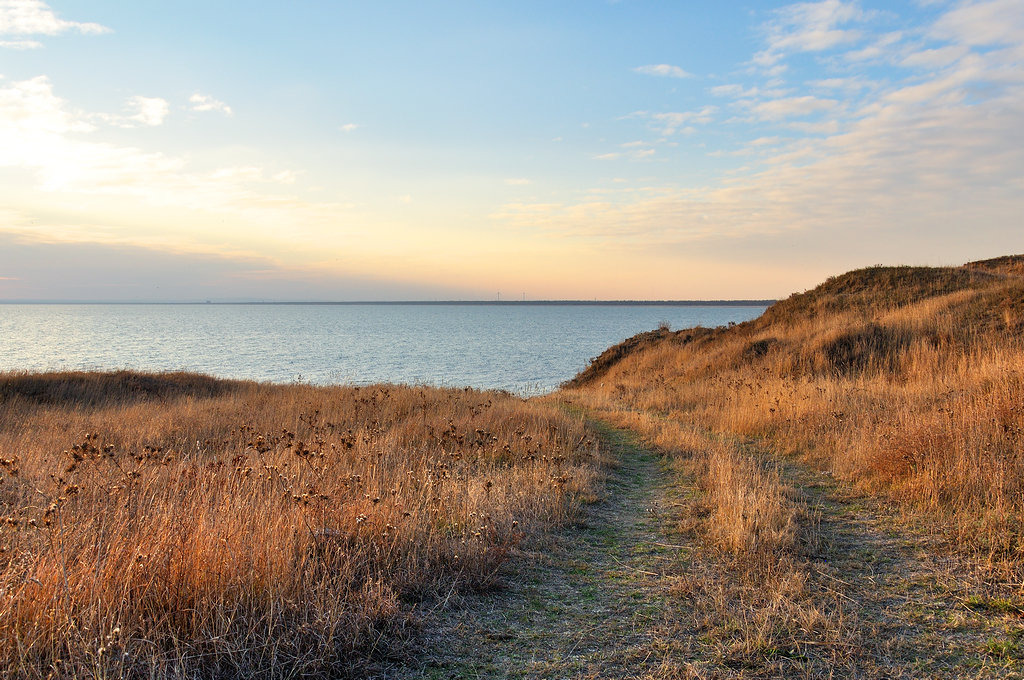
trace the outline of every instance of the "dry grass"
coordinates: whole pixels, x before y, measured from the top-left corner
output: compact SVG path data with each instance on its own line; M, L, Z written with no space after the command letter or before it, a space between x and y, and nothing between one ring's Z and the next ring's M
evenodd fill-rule
M594 493L598 453L582 421L545 404L492 393L379 386L359 389L268 386L183 375L118 374L0 375L0 665L11 677L75 676L332 676L359 673L361 663L400 637L413 606L465 589L487 589L514 545L572 517L576 502ZM1024 559L1024 258L1007 258L962 268L872 268L841 276L774 306L760 319L730 328L653 331L608 351L551 401L569 402L640 435L645 443L670 455L679 474L699 490L681 511L679 531L695 539L692 568L675 587L695 604L698 639L717 664L753 676L821 675L859 661L861 624L813 570L817 525L779 467L780 456L795 455L846 481L917 510L963 549L1019 575Z
M708 432L692 424L646 412L607 408L599 412L606 421L636 433L644 444L670 458L680 484L697 488L698 494L685 496L675 514L679 519L678 533L694 548L685 576L677 577L672 587L673 594L690 602L701 651L691 670L698 677L716 677L714 668L746 669L753 677L828 674L829 670L849 661L854 633L842 601L832 593L823 594L812 582L808 557L817 545L817 525L792 489L784 482L774 459L741 438ZM682 634L694 635L692 627Z
M563 391L563 397L601 413L642 420L645 414L689 423L698 428L763 441L779 452L801 454L840 477L925 511L951 532L959 546L1010 565L1020 563L1024 545L1024 282L1013 275L1024 258L1006 258L966 269L874 268L838 277L815 289L776 304L760 319L733 327L664 333L588 373ZM653 442L665 448L686 448L686 440L648 430Z
M683 486L693 485L698 491L680 512L683 531L696 539L692 569L677 585L677 594L692 601L703 647L710 652L709 677L723 666L754 677L827 677L838 668L870 668L879 658L883 668L863 672L884 675L890 661L869 651L880 648L869 632L886 620L883 612L861 611L844 591L860 589L823 568L818 547L838 538L824 535L800 499L808 492L789 488L777 465L792 455L869 493L881 494L913 511L964 552L983 558L987 582L1003 593L1024 569L1024 281L1019 276L1024 256L947 269L875 267L834 278L815 289L775 304L758 320L725 328L652 331L608 351L554 396L634 432L674 460Z
M570 518L578 500L593 493L596 448L580 419L503 394L401 387L323 388L218 381L198 376L121 374L0 375L0 665L6 677L143 677L324 676L358 672L360 660L384 650L400 632L414 603L470 588L488 588L511 548L518 542Z

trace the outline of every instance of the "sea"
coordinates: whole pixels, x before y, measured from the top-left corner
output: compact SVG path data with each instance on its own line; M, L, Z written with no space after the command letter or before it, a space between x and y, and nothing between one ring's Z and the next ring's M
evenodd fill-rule
M0 371L116 370L193 371L218 377L284 383L367 385L380 382L503 390L525 396L547 393L585 368L593 357L628 337L666 325L674 329L721 326L753 319L764 311L764 305L608 304L387 304L0 304Z

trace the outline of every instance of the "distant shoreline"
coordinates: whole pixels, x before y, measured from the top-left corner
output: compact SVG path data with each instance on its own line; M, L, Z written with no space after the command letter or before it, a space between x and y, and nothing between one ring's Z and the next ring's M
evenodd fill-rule
M710 307L723 306L746 307L769 306L777 300L767 299L763 300L502 300L479 301L467 300L417 301L194 301L101 301L49 300L12 300L0 301L0 305L185 305L282 306L474 306L652 306L675 307Z

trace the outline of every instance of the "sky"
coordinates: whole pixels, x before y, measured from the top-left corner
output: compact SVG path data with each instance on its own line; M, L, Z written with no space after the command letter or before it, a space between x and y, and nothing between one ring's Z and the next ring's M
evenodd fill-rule
M876 264L952 265L1024 250L1024 4L1021 0L752 2L561 0L414 2L223 1L0 0L0 300L157 300L715 299L784 297L849 269Z

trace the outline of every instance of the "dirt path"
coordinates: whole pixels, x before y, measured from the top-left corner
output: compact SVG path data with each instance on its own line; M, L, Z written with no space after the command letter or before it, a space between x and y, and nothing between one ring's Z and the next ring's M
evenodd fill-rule
M700 506L691 482L624 432L601 427L602 436L620 463L610 474L604 499L585 508L580 522L548 538L544 544L512 556L501 589L451 602L423 615L416 646L405 662L380 669L380 676L390 678L765 678L769 677L942 678L1024 677L1024 619L1017 599L994 587L970 561L951 555L934 536L878 499L857 493L828 476L788 459L777 462L806 523L805 542L787 568L803 583L792 601L756 593L715 551L697 543L699 534L680 535L681 526L693 526ZM751 643L755 626L767 626L770 643L762 649Z
M604 499L587 507L580 523L555 535L543 546L513 557L503 590L465 598L460 604L436 612L423 624L426 635L414 666L390 669L386 676L399 678L615 678L674 677L671 651L658 636L666 617L677 616L680 602L668 594L671 573L677 571L686 553L666 543L661 526L665 519L664 509L673 478L656 455L631 443L625 434L604 429L604 440L613 448L620 465L611 471Z
M793 553L781 556L771 576L754 577L715 551L698 544L681 578L691 579L691 610L699 630L698 639L680 647L692 676L715 678L865 678L869 679L968 678L1024 678L1024 610L1019 589L1005 582L1005 574L994 574L982 561L956 554L924 517L902 514L894 503L878 495L866 495L798 460L773 457L752 440L739 444L744 453L778 469L800 519L800 540Z
M1019 599L980 562L954 554L933 531L927 531L921 518L905 517L889 503L857 492L821 473L789 461L785 466L785 476L813 517L817 517L816 541L806 558L812 582L822 596L838 596L844 603L849 641L856 646L846 669L861 677L894 678L1024 678L1024 619L1018 605Z

